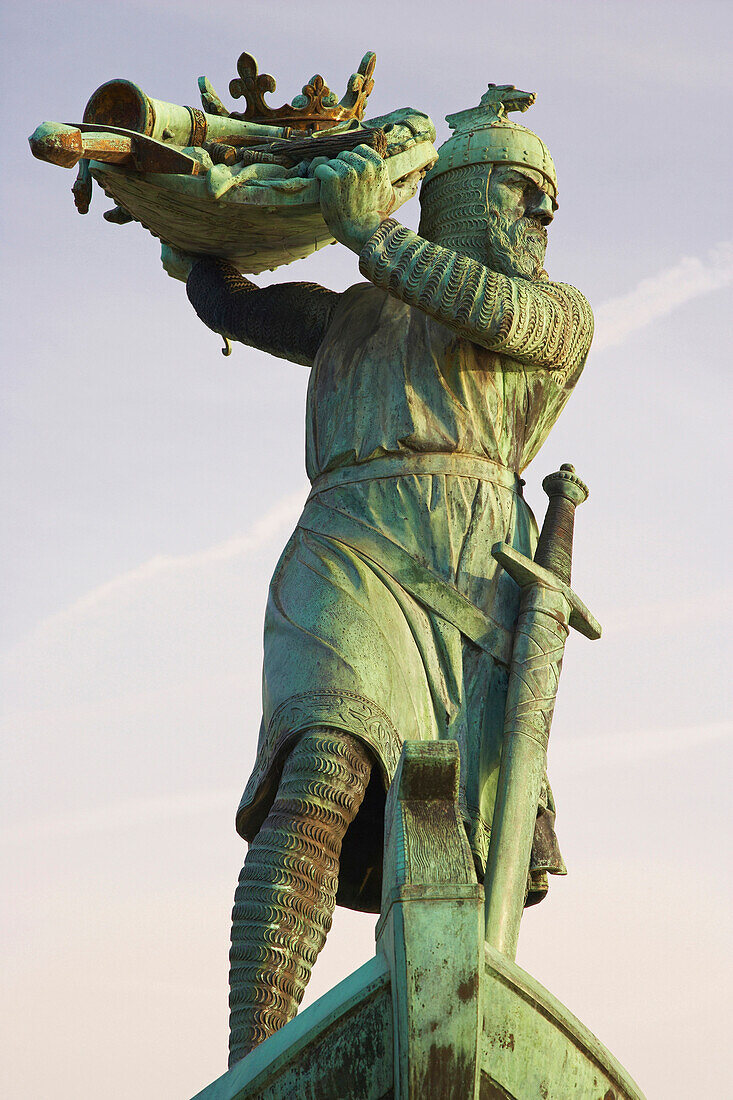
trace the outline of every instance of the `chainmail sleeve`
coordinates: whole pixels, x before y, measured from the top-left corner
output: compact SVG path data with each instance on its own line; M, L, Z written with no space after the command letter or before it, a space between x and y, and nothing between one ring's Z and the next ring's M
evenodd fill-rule
M589 304L579 291L565 284L510 278L491 270L479 262L422 238L392 219L387 219L366 243L360 255L360 271L367 279L407 304L418 308L477 344L531 367L548 369L561 380L575 373L587 356L593 333L593 317Z
M330 322L339 294L312 283L283 283L261 288L243 278L233 266L221 260L200 260L194 264L186 282L187 295L198 316L209 328L226 337L300 364L310 367Z

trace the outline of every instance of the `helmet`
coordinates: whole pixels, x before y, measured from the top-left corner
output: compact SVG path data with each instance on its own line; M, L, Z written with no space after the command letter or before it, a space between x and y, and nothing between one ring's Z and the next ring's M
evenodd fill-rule
M454 132L440 148L438 160L425 177L423 187L428 188L430 184L445 173L469 166L503 164L524 167L540 174L553 202L553 206L557 204L557 181L554 163L544 142L533 131L506 118L508 111L526 111L535 101L536 95L518 90L513 86L490 84L478 106L447 116L446 120Z

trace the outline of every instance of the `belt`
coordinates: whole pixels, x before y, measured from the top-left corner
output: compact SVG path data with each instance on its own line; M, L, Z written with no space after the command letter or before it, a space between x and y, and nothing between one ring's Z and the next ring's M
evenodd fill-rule
M381 531L338 510L311 499L307 504L297 526L315 535L330 538L358 552L386 571L407 592L422 605L452 625L479 647L505 666L510 664L514 636L509 630L471 602L451 583L439 577Z
M446 475L472 478L487 481L521 494L522 481L516 473L492 459L472 455L453 453L432 452L391 455L373 459L363 463L336 468L321 474L313 481L308 500L337 486L372 480L414 475Z

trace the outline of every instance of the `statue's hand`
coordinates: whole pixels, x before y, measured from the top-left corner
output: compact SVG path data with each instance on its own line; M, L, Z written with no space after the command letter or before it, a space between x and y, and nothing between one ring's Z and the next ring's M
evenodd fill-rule
M161 251L161 261L164 268L168 275L185 283L193 265L198 258L178 251L171 246L166 244L162 244Z
M313 162L312 173L320 182L320 203L323 216L334 237L358 254L366 242L389 214L394 205L395 197L384 160L368 146L360 145L355 150L342 152L335 160Z

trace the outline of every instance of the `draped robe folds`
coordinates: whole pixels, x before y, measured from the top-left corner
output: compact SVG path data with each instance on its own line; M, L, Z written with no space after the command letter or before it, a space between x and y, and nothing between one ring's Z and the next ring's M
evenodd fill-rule
M344 841L338 901L360 910L379 911L383 797L398 761L403 739L455 739L460 747L460 805L480 879L485 869L501 751L508 665L409 592L399 577L405 554L496 622L499 631L510 639L518 611L518 588L491 556L491 546L501 540L532 556L538 532L518 475L534 457L566 403L583 367L585 354L566 378L485 348L372 284L357 284L341 295L314 361L307 399L307 471L318 492L310 497L272 577L264 625L263 715L255 765L238 810L237 831L250 840L269 811L285 754L299 734L319 724L346 730L370 747L377 765L362 809ZM332 471L359 468L366 480L334 484ZM365 549L358 535L375 533L381 550ZM492 481L494 463L510 472ZM384 456L403 456L404 469Z

